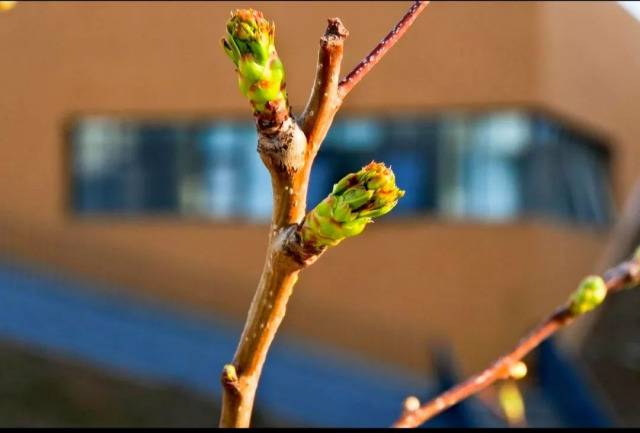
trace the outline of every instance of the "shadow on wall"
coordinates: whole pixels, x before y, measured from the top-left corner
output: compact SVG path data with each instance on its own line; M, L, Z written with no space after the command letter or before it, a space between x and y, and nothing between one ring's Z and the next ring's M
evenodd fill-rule
M233 353L241 327L228 323L202 319L160 306L96 295L88 286L14 265L0 265L0 302L3 306L3 313L0 317L0 337L83 361L119 374L154 383L162 383L183 388L200 395L219 398L219 371ZM330 420L331 425L352 426L388 425L397 414L400 403L406 395L428 387L423 379L399 374L390 368L338 353L328 348L312 348L284 336L276 343L260 387L258 409L275 419L299 425L323 426ZM305 390L304 398L300 399L300 388Z
M0 358L0 424L22 426L215 426L219 395L218 370L232 355L240 328L227 323L199 319L160 306L98 296L81 284L20 266L4 264L0 266L0 303L4 306L0 319L0 337L6 340ZM432 397L460 380L454 358L444 345L432 350L435 369L428 374L435 380L433 387L420 378L325 348L311 347L281 335L273 350L259 390L256 425L356 426L388 426L399 413L400 402L408 395ZM526 391L530 426L607 426L611 424L574 364L549 344L544 344L537 358L538 379ZM428 426L504 426L504 421L491 415L478 399L473 398L453 408L430 422Z

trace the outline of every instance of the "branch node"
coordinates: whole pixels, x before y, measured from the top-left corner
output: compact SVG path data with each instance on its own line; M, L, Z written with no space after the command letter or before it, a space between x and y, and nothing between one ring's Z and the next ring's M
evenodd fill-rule
M302 268L309 266L315 262L326 249L326 247L316 247L309 243L304 242L301 235L301 225L293 225L287 228L288 231L282 248L287 256Z
M334 18L329 18L326 30L324 35L321 40L328 42L338 39L339 40L344 40L349 36L349 32L340 19L336 17Z

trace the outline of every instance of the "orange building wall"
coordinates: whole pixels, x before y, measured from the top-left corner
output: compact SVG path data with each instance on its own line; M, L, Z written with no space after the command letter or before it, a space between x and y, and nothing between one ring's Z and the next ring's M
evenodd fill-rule
M539 69L538 100L548 106L553 106L557 111L568 113L579 122L608 133L614 149L615 188L619 199L627 196L640 171L640 123L638 119L640 95L639 73L640 69L640 23L615 3L603 4L596 2L554 2L540 8L538 25L539 43L538 53L540 58Z
M261 269L266 242L266 228L260 225L164 218L126 219L81 219L68 214L64 126L71 116L87 112L140 116L250 116L246 102L239 96L232 68L218 45L230 8L254 6L277 23L278 49L288 71L288 88L295 111L301 112L314 76L317 43L328 16L340 16L351 33L346 45L345 69L349 69L389 30L406 9L404 2L367 3L358 2L108 3L60 3L25 3L0 16L0 180L0 254L32 260L68 273L131 288L135 293L237 321L239 330ZM424 372L427 339L436 335L450 338L466 369L478 368L514 342L537 319L566 297L582 274L591 271L606 233L528 221L506 224L451 223L430 218L384 221L330 252L301 276L283 330ZM637 111L640 68L636 46L638 27L615 3L587 6L550 3L502 3L444 2L431 5L408 34L349 97L343 112L388 112L524 105L548 110L610 138L617 164L616 193L620 201L639 164L635 143L640 133L632 117ZM636 90L624 92L626 82Z

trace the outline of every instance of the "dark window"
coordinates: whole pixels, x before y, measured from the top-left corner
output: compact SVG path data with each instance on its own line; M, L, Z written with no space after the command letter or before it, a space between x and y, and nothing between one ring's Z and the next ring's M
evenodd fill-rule
M529 216L546 217L572 222L606 225L612 218L612 207L608 152L602 143L545 116L517 111L481 113L444 113L430 116L354 117L337 119L316 159L309 186L309 207L316 205L343 175L373 160L382 161L392 166L399 186L408 191L392 215L433 214L443 217L500 221ZM265 220L269 218L271 207L270 179L256 152L256 133L252 121L151 121L96 117L87 117L77 122L72 131L72 209L78 214L172 214Z

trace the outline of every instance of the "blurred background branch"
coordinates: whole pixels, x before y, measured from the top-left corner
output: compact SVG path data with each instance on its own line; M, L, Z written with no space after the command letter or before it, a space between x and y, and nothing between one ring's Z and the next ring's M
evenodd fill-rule
M473 376L418 408L405 409L401 417L394 423L392 427L417 427L460 401L482 390L496 381L514 376L525 376L514 372L514 367L520 367L519 361L546 339L563 327L573 322L576 318L600 305L605 298L622 290L634 287L640 283L640 248L638 248L633 258L614 267L605 272L604 281L597 277L597 283L592 283L591 279L585 279L573 296L571 300L561 307L526 336L518 344L511 352L501 357L488 368Z

